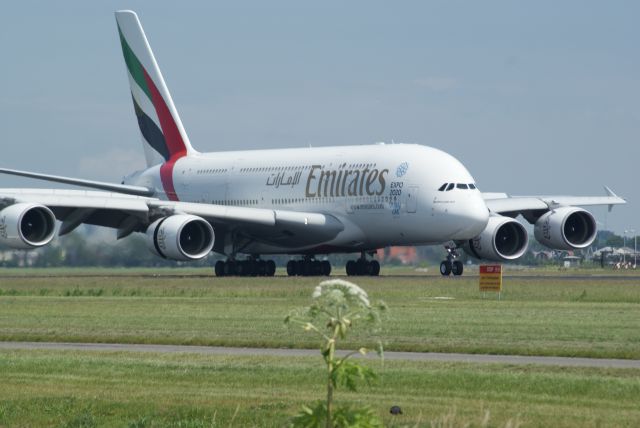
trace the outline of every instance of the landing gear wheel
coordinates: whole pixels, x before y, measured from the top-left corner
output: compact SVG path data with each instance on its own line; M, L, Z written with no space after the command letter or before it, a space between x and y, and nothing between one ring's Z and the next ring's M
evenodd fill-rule
M275 274L276 270L276 266L274 261L273 260L269 260L267 261L266 262L265 271L265 275L268 276L273 277Z
M445 276L449 276L451 274L452 270L452 262L448 261L442 261L440 265L440 271L441 275Z
M455 242L451 242L444 247L447 253L446 260L443 261L440 266L440 271L443 276L447 276L451 274L458 276L462 275L464 268L462 261L458 260L460 256L458 251L460 247Z
M235 263L235 274L238 276L244 276L248 273L247 264L245 261L239 261Z
M380 270L380 265L378 261L377 260L373 260L372 262L371 260L371 271L370 275L373 276L379 276Z
M232 276L236 275L235 266L235 262L231 261L227 261L225 264L224 269L224 276Z
M305 256L305 258L301 260L290 260L287 264L287 272L289 276L329 276L332 270L330 262L326 260L324 261L316 260L311 256Z
M267 263L263 260L261 260L257 262L257 276L267 276L266 273L266 267Z
M225 262L220 260L218 261L217 261L215 265L214 270L216 276L219 277L225 276Z
M262 260L255 258L239 261L235 260L220 261L216 262L214 269L215 275L219 277L236 276L244 277L273 276L275 275L276 267L274 260Z
M461 261L457 260L456 260L452 262L452 267L451 272L452 272L454 276L458 276L462 275L463 271L463 264Z
M286 268L288 277L289 276L295 276L297 272L296 273L297 269L296 262L292 260L288 261Z
M311 274L313 276L321 276L322 274L322 267L321 262L316 260L317 261L313 261L311 267L312 265Z
M258 276L259 274L258 265L259 267L259 262L255 261L247 261L248 270L247 275L254 277Z
M367 261L365 258L360 258L356 260L351 260L346 263L346 272L348 276L379 276L380 272L380 263L376 260Z
M321 274L324 276L330 276L331 272L331 265L329 261L326 260L321 262Z
M356 262L352 260L349 260L346 264L346 270L347 276L355 276L356 274Z

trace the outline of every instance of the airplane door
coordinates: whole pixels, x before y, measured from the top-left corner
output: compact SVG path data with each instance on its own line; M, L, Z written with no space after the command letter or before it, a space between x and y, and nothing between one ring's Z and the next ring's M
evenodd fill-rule
M417 186L407 186L407 190L405 194L405 204L407 213L416 213L417 209L417 199L419 187Z

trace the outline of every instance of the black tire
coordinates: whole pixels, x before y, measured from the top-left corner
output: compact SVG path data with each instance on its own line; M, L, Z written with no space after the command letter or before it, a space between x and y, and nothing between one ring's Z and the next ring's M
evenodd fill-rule
M302 262L302 270L301 275L304 276L310 276L312 273L312 262L306 260Z
M225 276L225 262L220 260L221 261L217 261L215 265L214 270L216 276L219 277Z
M325 276L330 276L332 268L330 262L326 260L321 262L321 267L322 275Z
M266 266L265 275L268 276L272 277L275 275L276 269L276 265L274 261L273 260L269 260L266 262Z
M246 276L247 268L246 264L247 265L245 261L239 261L235 263L235 274L238 276Z
M371 263L371 276L379 276L380 270L380 265L378 261L377 260L373 260Z
M351 260L349 260L346 264L346 272L347 276L354 276L356 273L356 265L355 261Z
M256 262L257 268L257 275L260 276L266 276L266 263L264 260L260 260Z
M318 276L319 274L320 266L320 262L314 260L309 262L309 275L312 276Z
M287 274L288 276L292 276L296 275L296 267L297 262L293 260L290 260L287 264Z
M368 264L365 260L359 259L356 263L356 275L358 276L362 276L368 274Z
M364 265L364 270L363 275L370 276L372 276L373 272L373 263L370 261L366 261Z
M440 265L440 271L441 275L445 276L449 276L451 274L452 268L452 263L449 261L442 261Z
M454 276L458 276L462 275L464 268L463 269L463 264L461 261L457 260L452 262L452 272Z
M304 260L298 260L297 262L296 260L295 274L298 276L303 276L304 274L304 267L305 263Z
M224 266L225 267L224 272L224 276L233 276L236 274L235 269L235 262L231 261L227 261Z
M253 276L251 277L257 276L257 263L254 261L247 261L246 264L246 276Z

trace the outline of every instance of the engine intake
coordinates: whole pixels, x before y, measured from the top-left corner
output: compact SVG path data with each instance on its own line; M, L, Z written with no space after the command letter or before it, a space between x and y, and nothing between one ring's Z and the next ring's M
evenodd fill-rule
M562 207L550 211L541 216L536 222L534 228L534 237L542 244L553 249L564 250L579 249L587 247L592 244L596 237L597 231L596 222L592 214L582 208L572 207Z
M164 258L180 261L190 261L202 259L212 251L215 239L214 231L210 223L198 216L180 214L159 219L150 225L146 231L148 248L155 254Z
M517 259L524 254L528 246L528 235L526 230L522 224L515 220L504 216L491 216L487 225L483 231L476 237L466 242L463 246L465 252L477 258L495 261L505 261Z
M54 237L55 231L55 216L51 210L46 206L32 203L18 203L7 207L0 211L0 241L13 249L32 249L41 247L50 243Z

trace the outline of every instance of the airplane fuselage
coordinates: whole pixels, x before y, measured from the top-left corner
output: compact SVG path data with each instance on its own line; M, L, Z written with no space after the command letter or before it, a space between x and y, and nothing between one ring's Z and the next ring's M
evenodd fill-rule
M259 242L250 243L243 252L253 253L311 252L315 253L364 251L391 245L433 244L454 240L468 240L479 234L488 222L488 210L467 169L451 155L431 147L409 144L374 144L376 145L220 152L197 154L178 159L173 166L171 185L161 178L160 165L126 178L125 183L155 188L160 198L200 203L305 212L320 212L336 218L346 226L333 240L320 247L298 248L284 241L282 246L266 245ZM455 184L450 190L442 189L444 183Z

